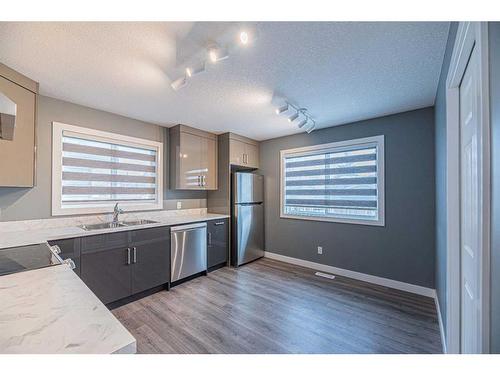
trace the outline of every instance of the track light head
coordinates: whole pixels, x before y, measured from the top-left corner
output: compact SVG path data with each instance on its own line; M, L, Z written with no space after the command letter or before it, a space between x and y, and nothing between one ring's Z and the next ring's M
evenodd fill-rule
M187 83L187 81L186 76L182 76L184 77L181 77L171 83L171 87L176 91L184 87Z
M281 107L276 109L276 114L280 114L287 111L289 107L288 104L285 104L285 105Z
M247 45L249 41L249 34L245 31L241 31L239 35L239 39L241 44L243 45Z
M208 49L208 57L210 61L210 62L215 63L219 61L223 60L229 57L228 53L227 52L216 45L211 45Z
M191 67L187 67L186 70L186 76L190 78L200 73L205 71L205 63L203 62L197 66Z
M315 123L316 122L312 121L311 125L306 128L306 132L309 133L311 133L315 128Z
M301 128L305 125L307 124L308 120L308 118L304 118L306 119L302 119L297 125L300 129Z
M288 119L289 122L293 122L294 121L298 118L299 114L298 110L295 114L291 115Z

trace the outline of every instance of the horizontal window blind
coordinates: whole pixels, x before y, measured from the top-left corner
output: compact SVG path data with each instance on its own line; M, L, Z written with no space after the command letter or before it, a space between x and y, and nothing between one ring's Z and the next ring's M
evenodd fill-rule
M101 141L80 137L63 132L62 141L62 205L86 204L113 201L153 202L157 199L158 157L156 149L127 146L107 141Z
M282 215L291 216L318 218L336 218L366 220L379 220L378 165L378 151L377 144L372 143L363 145L355 144L351 147L331 147L314 151L293 152L289 154L284 154L282 162Z

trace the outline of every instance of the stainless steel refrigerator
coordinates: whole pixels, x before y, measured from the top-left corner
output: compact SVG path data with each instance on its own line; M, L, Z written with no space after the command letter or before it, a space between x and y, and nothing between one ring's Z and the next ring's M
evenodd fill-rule
M264 196L263 176L247 172L234 172L232 176L232 239L231 264L236 267L264 256Z

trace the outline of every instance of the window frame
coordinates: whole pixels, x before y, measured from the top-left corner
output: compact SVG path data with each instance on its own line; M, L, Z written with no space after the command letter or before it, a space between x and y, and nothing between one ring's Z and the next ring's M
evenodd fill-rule
M385 152L384 147L385 139L384 135L380 135L370 137L347 140L297 148L292 149L280 150L280 218L302 220L341 223L376 226L385 226ZM306 156L311 154L315 154L322 150L335 151L351 150L357 148L369 147L370 146L376 146L377 152L377 170L378 220L336 217L327 217L291 215L284 213L285 203L284 201L285 197L285 158L293 156Z
M107 213L112 212L115 204L119 203L122 209L126 211L134 211L157 210L163 209L163 143L155 141L113 133L57 122L52 122L52 184L51 188L52 200L52 216ZM79 207L64 207L62 203L62 140L64 132L86 139L117 144L125 146L129 146L149 149L157 151L157 163L156 167L157 175L157 190L155 202L148 203L138 202L130 202L117 200L92 206L92 204L83 204Z

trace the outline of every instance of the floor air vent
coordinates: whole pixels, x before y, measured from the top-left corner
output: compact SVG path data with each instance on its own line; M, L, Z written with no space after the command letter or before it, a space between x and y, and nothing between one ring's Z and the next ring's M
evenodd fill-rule
M321 277L329 279L333 279L336 277L333 275L329 274L320 272L316 272L315 275Z

